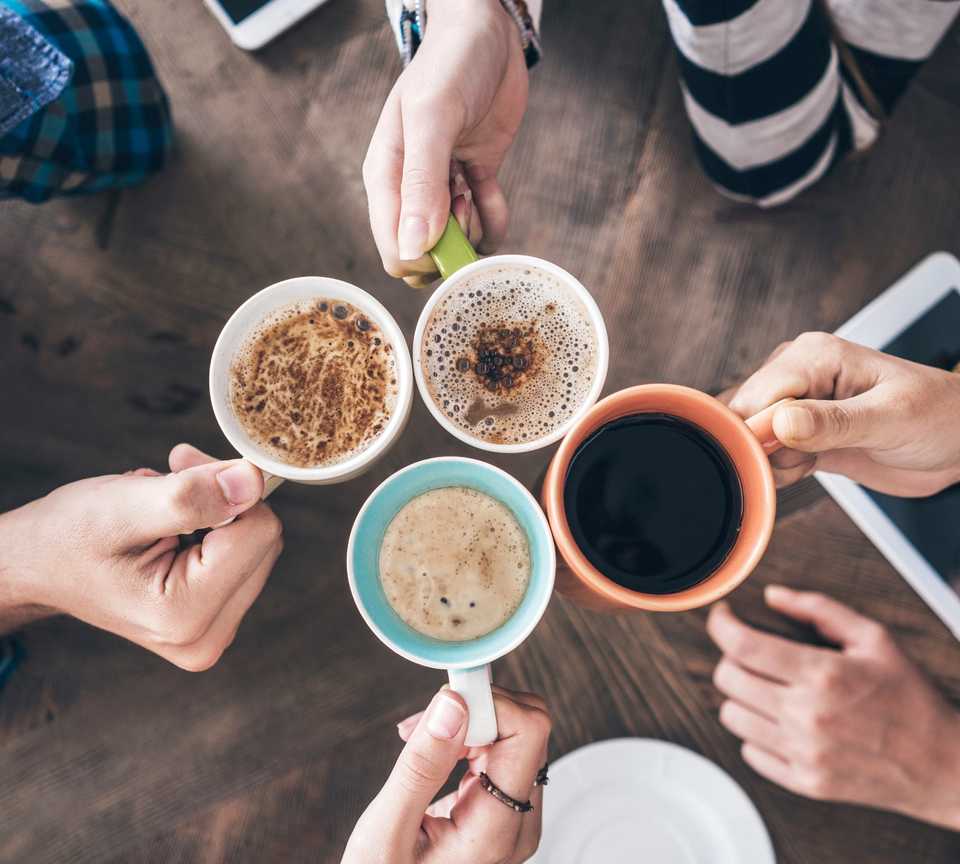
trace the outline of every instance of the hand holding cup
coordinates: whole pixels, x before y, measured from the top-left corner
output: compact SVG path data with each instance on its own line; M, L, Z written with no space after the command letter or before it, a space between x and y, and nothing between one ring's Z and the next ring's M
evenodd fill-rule
M915 363L823 333L806 333L777 347L762 367L729 395L729 406L744 418L789 396L798 400L775 411L772 430L785 448L771 458L777 485L790 485L817 470L844 475L875 490L898 496L927 496L960 481L960 439L955 430L960 412L960 374Z
M47 614L68 614L141 645L186 670L199 671L211 667L232 642L244 616L261 591L282 549L281 523L261 498L264 482L257 468L241 460L220 462L183 443L171 450L169 475L144 468L121 475L110 475L80 480L0 517L5 570L11 574L11 605L42 610ZM179 537L227 520L233 523L205 534L201 542L181 549Z
M468 749L464 743L468 722L466 704L453 692L444 688L435 696L425 711L402 722L397 729L406 744L386 784L361 817L348 842L341 864L366 864L373 861L400 864L520 864L533 855L539 843L542 818L542 785L533 785L546 761L551 722L543 700L533 694L517 693L497 688L494 697L500 724L500 738L490 746ZM485 790L480 781L481 771L509 797L532 804L530 812L516 812ZM469 766L457 790L431 804L461 759L466 759Z

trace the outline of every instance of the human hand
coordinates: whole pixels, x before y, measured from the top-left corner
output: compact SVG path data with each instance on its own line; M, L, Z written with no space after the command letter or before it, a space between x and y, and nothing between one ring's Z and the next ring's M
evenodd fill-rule
M960 436L956 433L960 409L960 378L958 374L900 359L824 333L806 333L778 347L761 368L736 390L728 405L745 418L791 395L799 400L777 408L773 420L773 432L786 448L770 457L778 485L791 484L817 470L842 474L873 489L897 496L923 496L933 494L960 480Z
M542 700L533 694L516 693L493 687L500 738L488 747L466 749L463 744L467 727L467 711L464 701L450 689L442 689L425 711L400 723L397 730L407 743L385 785L360 818L348 842L341 864L519 864L533 855L539 843L542 814L542 786L533 786L538 771L546 763L551 721ZM526 813L517 813L479 786L479 772L485 772L502 791L519 801L530 801L535 809ZM457 790L431 804L460 759L467 758L469 766Z
M426 35L415 57L399 77L387 99L369 145L363 169L372 232L386 271L418 288L429 284L436 278L436 269L427 252L438 242L452 209L470 240L483 251L493 251L505 235L508 215L507 203L496 176L521 122L527 103L528 77L517 27L497 0L445 0L430 4Z
M960 831L960 717L898 647L884 627L824 595L771 586L765 591L767 604L787 617L812 625L838 649L815 648L755 630L738 619L725 602L714 606L706 628L724 655L714 673L714 683L728 699L721 705L720 722L743 742L742 757L756 772L796 793L819 799L860 804L895 811Z
M262 501L263 479L260 470L240 459L221 463L183 443L169 453L171 473L163 476L150 469L86 479L58 488L46 496L0 517L0 579L12 604L65 613L137 643L185 669L197 671L211 667L231 643L243 617L260 592L282 548L280 521ZM207 533L202 542L180 550L179 535L222 523L232 516L236 521Z

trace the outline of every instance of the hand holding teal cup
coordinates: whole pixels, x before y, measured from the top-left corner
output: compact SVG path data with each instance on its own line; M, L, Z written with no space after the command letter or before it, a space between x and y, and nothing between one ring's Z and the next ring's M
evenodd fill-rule
M415 463L391 475L372 492L355 519L348 543L347 564L349 584L360 613L378 638L396 653L423 666L448 670L451 688L465 699L469 712L469 726L465 742L467 746L485 746L497 739L497 726L491 688L490 663L517 647L534 629L544 613L553 591L556 564L555 549L548 523L537 501L523 485L501 469L478 460L455 457L439 457ZM430 490L453 486L467 487L489 495L508 507L526 534L531 558L530 581L518 609L504 624L486 635L467 641L445 641L426 636L407 625L392 608L381 586L379 564L380 549L386 529L399 510L412 499Z

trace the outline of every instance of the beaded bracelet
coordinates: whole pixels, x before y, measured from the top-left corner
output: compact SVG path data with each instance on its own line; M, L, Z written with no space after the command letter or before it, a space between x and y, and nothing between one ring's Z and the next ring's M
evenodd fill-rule
M522 802L513 798L503 791L493 783L485 772L479 773L479 783L481 787L499 801L516 812L521 813L531 812L534 808L530 801Z

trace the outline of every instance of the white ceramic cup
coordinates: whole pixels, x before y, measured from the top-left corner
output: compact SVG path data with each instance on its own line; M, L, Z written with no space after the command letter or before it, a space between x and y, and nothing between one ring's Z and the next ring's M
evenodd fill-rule
M398 325L384 306L370 294L349 283L329 277L304 276L278 282L254 294L233 313L220 333L212 354L209 372L209 388L212 405L219 426L230 443L241 455L265 474L265 498L283 479L313 485L323 485L346 481L364 472L385 453L401 434L409 417L413 391L411 362L406 342ZM263 450L247 433L232 409L230 397L230 370L236 354L259 324L277 310L298 302L322 298L344 302L359 310L378 326L393 350L398 387L395 407L383 431L365 449L343 461L315 467L299 467L282 462Z
M420 315L416 328L412 347L414 374L419 392L429 411L440 425L455 437L476 448L492 452L507 453L523 453L543 448L560 440L566 433L596 402L604 386L609 362L609 344L604 320L593 297L577 279L561 267L539 258L517 254L503 254L476 260L459 268L445 279L429 298ZM595 376L587 395L571 417L544 436L528 441L516 443L494 443L473 435L452 422L435 402L429 391L423 367L424 334L433 311L439 302L466 279L504 266L527 267L544 271L552 275L580 301L587 313L596 341L596 365Z

